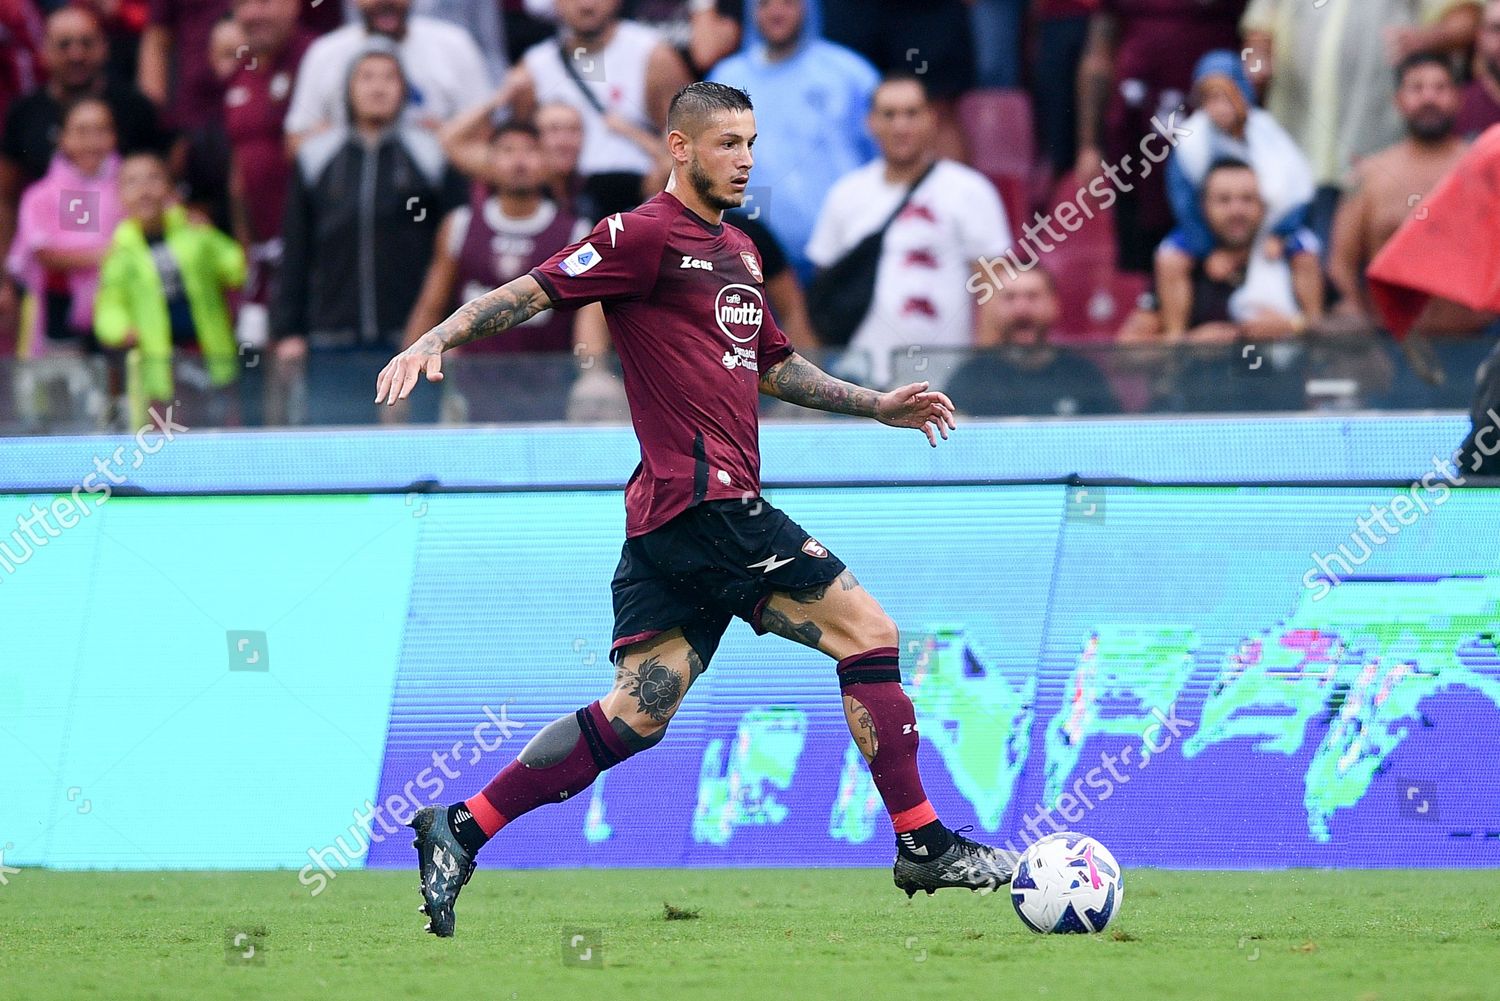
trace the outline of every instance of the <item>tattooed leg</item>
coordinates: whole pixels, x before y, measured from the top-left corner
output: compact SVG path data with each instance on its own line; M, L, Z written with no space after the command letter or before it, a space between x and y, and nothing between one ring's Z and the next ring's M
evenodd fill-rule
M902 688L899 668L897 628L875 600L847 570L831 583L802 591L775 593L763 609L761 623L768 630L818 649L838 661L837 673L846 720L853 740L869 766L871 777L892 818L893 829L899 834L917 831L936 821L936 815L924 792L917 765L918 725L913 704Z
M845 693L843 697L844 710L848 726L856 744L867 762L872 761L880 747L872 718L867 708L857 699Z
M601 703L620 739L634 749L645 749L659 742L692 682L703 672L704 666L698 654L683 636L681 630L672 630L652 639L629 647L617 666L613 690Z
M832 582L803 590L773 594L762 610L761 625L768 631L819 650L836 659L842 659L876 647L897 645L896 627L872 596L859 583L852 573L846 569Z
M480 792L462 803L469 816L464 822L467 844L474 850L508 822L546 803L564 801L587 788L604 770L659 743L690 684L704 669L700 658L677 629L630 647L618 666L614 688L609 695L547 725L522 750L519 755Z

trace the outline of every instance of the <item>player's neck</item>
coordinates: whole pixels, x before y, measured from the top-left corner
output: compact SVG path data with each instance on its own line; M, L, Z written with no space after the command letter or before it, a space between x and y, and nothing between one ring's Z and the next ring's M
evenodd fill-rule
M691 185L679 184L675 170L669 177L665 191L677 199L688 209L705 221L713 225L722 224L723 210L709 206L697 193Z

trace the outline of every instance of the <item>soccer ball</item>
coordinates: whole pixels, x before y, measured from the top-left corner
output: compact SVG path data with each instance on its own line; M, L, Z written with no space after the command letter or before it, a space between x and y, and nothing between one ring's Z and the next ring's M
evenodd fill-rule
M1037 933L1100 933L1119 912L1123 900L1124 884L1123 874L1110 852L1095 839L1078 833L1066 832L1049 835L1031 845L1020 858L1011 886L1012 903L1022 922Z

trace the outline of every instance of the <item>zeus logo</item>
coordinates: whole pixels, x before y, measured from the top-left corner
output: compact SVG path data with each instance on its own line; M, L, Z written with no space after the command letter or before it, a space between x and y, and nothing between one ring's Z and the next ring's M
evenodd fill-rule
M715 319L721 331L735 343L744 344L752 342L758 337L764 318L764 302L761 292L752 286L731 283L720 290L715 303Z
M623 232L623 221L620 213L617 213L607 219L608 233L611 247L615 247L617 234Z

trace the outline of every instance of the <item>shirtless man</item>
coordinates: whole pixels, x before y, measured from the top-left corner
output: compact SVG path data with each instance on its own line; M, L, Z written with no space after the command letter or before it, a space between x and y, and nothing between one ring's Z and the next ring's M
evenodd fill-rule
M1382 246L1412 213L1424 213L1421 202L1467 151L1467 142L1456 132L1455 122L1463 98L1450 64L1440 56L1424 54L1409 57L1398 66L1395 103L1408 131L1407 139L1365 159L1355 169L1355 188L1341 205L1335 220L1329 266L1331 280L1342 298L1335 315L1373 327L1379 324L1364 281L1365 270ZM1486 325L1488 318L1451 302L1434 300L1415 328L1434 335L1471 333Z

